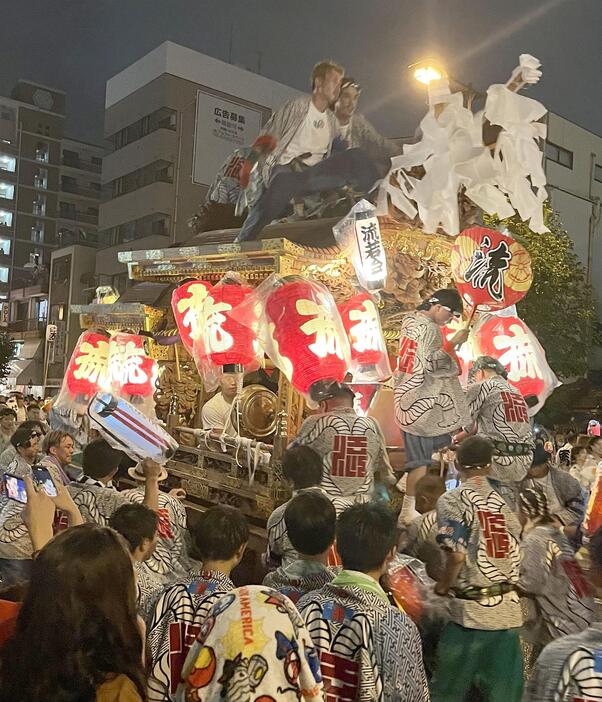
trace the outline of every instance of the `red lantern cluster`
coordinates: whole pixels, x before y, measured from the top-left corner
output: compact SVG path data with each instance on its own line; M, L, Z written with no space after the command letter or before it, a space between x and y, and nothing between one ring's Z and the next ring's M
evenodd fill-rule
M213 365L225 367L230 370L241 371L245 367L251 366L257 359L254 312L252 304L242 310L240 317L233 318L232 312L240 306L254 290L248 286L235 283L224 283L214 287L211 292L211 296L207 298L203 316L204 321L203 340L204 351Z
M338 306L341 317L350 344L351 360L362 366L375 365L379 363L383 357L385 351L377 308L370 294L363 292L355 295L346 302Z
M347 372L348 344L335 303L327 289L316 283L301 279L288 280L284 279L267 297L265 311L271 334L277 364L290 377L292 385L301 393L319 401L328 386L335 382L342 382Z
M120 332L111 337L109 345L109 372L112 389L118 394L127 398L144 398L149 397L153 394L157 372L157 366L156 361L147 355L145 347L145 337L135 334Z
M201 280L194 279L184 283L174 290L172 294L172 310L182 343L188 352L192 355L195 340L200 338L202 334L202 312L205 301L210 295L212 290L211 284Z
M89 330L82 333L79 338L68 365L65 376L67 389L70 395L75 398L79 396L90 397L105 385L107 381L108 367L109 339L108 334Z

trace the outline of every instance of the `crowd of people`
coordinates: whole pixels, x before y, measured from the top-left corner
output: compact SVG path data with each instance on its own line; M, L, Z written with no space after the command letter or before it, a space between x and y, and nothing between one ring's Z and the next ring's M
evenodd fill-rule
M248 521L238 508L214 505L188 524L182 489L162 490L167 471L148 458L125 470L137 487L118 491L114 483L128 459L99 437L83 446L81 466L73 465L75 440L68 432L49 430L42 417L17 422L13 409L0 408L0 429L11 436L0 460L2 474L23 480L26 502L0 497L0 622L0 700L190 701L369 700L553 700L602 698L602 674L596 665L602 638L595 602L602 589L602 532L584 540L581 528L587 498L602 451L601 437L566 435L547 441L534 437L529 456L519 448L516 455L525 471L504 482L497 441L482 429L445 447L446 465L437 449L414 487L415 518L399 517L393 506L396 481L377 421L356 415L351 390L341 385L306 422L283 456L283 472L292 489L292 499L277 508L268 520L264 582L243 582L232 574L243 558L251 535ZM497 382L499 368L481 360L468 392L476 416L507 386ZM355 430L366 450L357 461L340 463L331 450L337 436L352 436ZM55 490L49 493L36 477L40 466L49 472ZM400 588L392 573L401 566L409 577ZM421 614L403 604L418 597ZM474 388L488 382L483 398Z

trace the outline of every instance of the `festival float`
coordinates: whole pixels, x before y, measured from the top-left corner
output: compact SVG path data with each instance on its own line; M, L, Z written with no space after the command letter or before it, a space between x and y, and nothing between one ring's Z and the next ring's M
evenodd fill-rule
M184 487L192 509L215 503L233 504L259 524L289 495L281 470L282 454L307 413L315 410L332 382L350 382L357 394L357 411L379 418L395 466L403 465L403 448L393 418L392 375L397 364L401 319L435 290L456 285L465 302L465 316L443 332L452 336L458 325L470 325L470 338L458 351L464 379L474 358L485 353L498 359L508 370L509 378L535 413L558 383L534 334L517 315L515 304L527 293L533 277L528 251L507 233L483 226L483 212L503 219L517 214L535 231L544 232L543 207L546 195L540 140L545 137L544 106L516 91L540 78L539 61L524 54L508 83L490 86L483 111L476 113L464 105L462 93L451 93L444 78L429 86L429 110L421 123L421 138L392 160L390 172L380 185L375 205L361 198L343 216L268 225L258 241L233 243L238 230L202 232L186 246L118 253L135 285L161 284L163 292L152 308L138 303L103 302L77 307L84 330L54 409L64 423L79 427L87 420L117 446L136 456L135 445L142 441L168 470L170 487ZM239 385L226 432L203 430L200 412L224 373L235 373Z

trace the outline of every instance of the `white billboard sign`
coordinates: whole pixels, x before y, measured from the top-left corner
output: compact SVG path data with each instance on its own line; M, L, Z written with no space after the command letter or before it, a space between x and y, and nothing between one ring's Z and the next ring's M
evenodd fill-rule
M192 180L197 185L210 185L222 164L235 148L252 144L261 129L262 112L260 108L254 108L235 101L203 92L199 89L197 96Z

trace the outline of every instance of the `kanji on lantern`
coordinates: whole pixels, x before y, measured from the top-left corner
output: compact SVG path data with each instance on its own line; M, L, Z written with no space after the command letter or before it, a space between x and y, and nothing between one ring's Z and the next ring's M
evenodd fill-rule
M468 307L483 310L499 310L512 305L522 299L529 289L532 281L531 259L525 248L511 237L498 231L482 227L473 227L462 232L455 240L451 256L451 268L457 289Z
M341 319L331 294L324 286L314 281L292 277L288 279L273 276L261 286L260 294L265 296L265 314L269 338L265 349L272 360L290 380L293 386L301 393L313 400L318 400L328 386L335 382L342 382L346 374L350 354L349 345Z
M65 381L67 389L73 398L79 397L88 398L100 389L106 389L108 382L108 363L109 341L107 334L88 330L81 334L72 355L65 374Z
M130 400L137 397L145 398L153 394L158 371L156 361L147 354L145 348L145 338L139 335L120 332L111 337L109 345L109 376L113 393Z
M192 355L195 340L199 339L203 332L203 310L206 301L211 295L212 285L202 280L189 280L174 290L172 296L172 310L182 343L188 352Z
M390 377L391 373L386 347L382 332L378 310L371 295L363 292L355 295L346 302L338 306L342 321L349 340L351 355L350 369L354 382L372 382Z
M508 381L525 397L537 397L538 404L530 408L530 414L538 410L552 391L559 383L547 362L545 352L534 335L525 323L516 316L499 316L493 315L479 323L475 331L475 345L478 349L478 355L487 355L497 359L504 367L508 374Z

